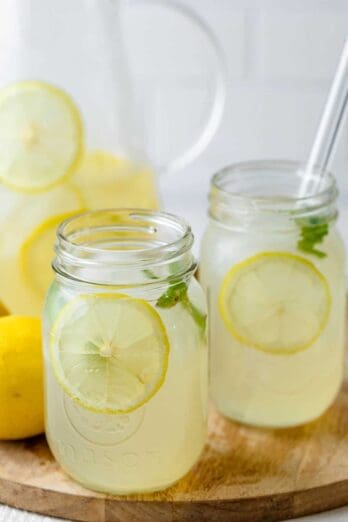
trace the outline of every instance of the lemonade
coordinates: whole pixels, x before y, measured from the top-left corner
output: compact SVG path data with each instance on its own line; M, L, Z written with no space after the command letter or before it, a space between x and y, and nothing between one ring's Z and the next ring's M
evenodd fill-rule
M207 406L207 352L205 332L205 303L201 288L192 276L195 268L191 252L192 234L182 221L167 214L142 211L100 211L84 214L68 220L59 228L55 264L56 280L50 288L45 307L45 388L46 434L52 452L66 472L85 486L98 491L120 494L160 490L174 483L187 473L198 459L206 440Z
M208 293L210 316L211 364L211 385L212 397L220 412L229 417L248 424L269 427L293 426L315 419L332 403L340 387L343 375L345 300L344 253L342 243L335 228L337 192L333 178L326 172L320 194L298 200L297 194L302 175L300 165L283 162L257 162L236 165L216 175L213 179L210 200L210 223L203 240L201 255L201 280Z
M53 85L37 81L23 81L0 89L0 268L5 277L0 278L0 300L11 314L40 315L45 294L52 279L51 262L56 227L62 220L77 212L90 209L120 207L158 208L158 202L154 174L144 160L134 160L121 151L96 149L90 138L83 113L74 99L67 93Z

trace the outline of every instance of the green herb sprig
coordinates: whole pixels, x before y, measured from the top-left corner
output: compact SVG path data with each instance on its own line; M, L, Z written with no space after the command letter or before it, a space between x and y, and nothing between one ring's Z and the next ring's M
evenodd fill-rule
M167 290L163 293L157 301L156 306L160 308L167 309L171 308L180 303L190 314L198 327L205 334L207 316L191 303L188 294L188 285L183 281L173 281L173 278L167 278L170 285ZM159 279L151 270L146 270L145 274L152 280Z
M176 283L169 287L166 291L158 300L156 304L159 308L171 308L179 303L188 311L199 328L204 332L206 325L206 315L202 313L199 309L194 306L190 300L188 294L188 287L186 283L181 281Z
M324 258L328 255L320 249L315 248L317 244L321 244L329 232L329 225L323 218L317 217L313 217L306 220L300 220L298 224L301 227L300 238L297 244L298 248L302 251L320 258Z
M143 272L149 279L153 280L157 280L158 278L152 271L148 269L144 269Z

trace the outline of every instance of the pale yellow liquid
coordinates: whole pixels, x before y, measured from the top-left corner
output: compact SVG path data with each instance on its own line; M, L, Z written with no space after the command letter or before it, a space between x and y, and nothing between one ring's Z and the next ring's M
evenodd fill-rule
M159 205L156 188L154 173L146 167L137 166L126 160L118 158L106 152L88 152L79 169L60 185L36 194L17 192L0 184L0 271L2 275L0 279L0 300L10 313L34 316L41 314L45 294L53 278L51 263L54 253L53 248L58 224L64 219L77 212L102 208L114 208L119 207L156 209Z
M67 473L86 487L99 491L120 494L153 491L163 489L176 482L187 473L197 460L205 444L207 425L207 348L192 319L182 307L177 305L173 309L160 311L170 342L170 355L168 371L163 385L151 400L142 407L128 415L107 415L93 413L81 407L67 396L56 381L49 359L47 346L45 360L46 387L46 433L50 447L57 460ZM198 286L192 291L197 292L202 300L201 291Z
M201 267L201 280L208 293L210 317L211 369L211 395L220 412L229 417L247 424L269 427L281 427L298 425L314 419L323 413L334 400L342 382L344 361L345 288L343 247L335 231L332 231L321 248L328 254L326 258L321 259L306 255L296 249L296 237L249 233L245 235L233 236L230 231L221 231L212 224L203 241ZM236 340L227 329L221 317L217 304L222 281L229 269L235 264L262 251L289 251L308 258L322 273L329 283L332 297L332 306L329 321L325 329L316 342L303 352L287 356L271 355L243 345Z

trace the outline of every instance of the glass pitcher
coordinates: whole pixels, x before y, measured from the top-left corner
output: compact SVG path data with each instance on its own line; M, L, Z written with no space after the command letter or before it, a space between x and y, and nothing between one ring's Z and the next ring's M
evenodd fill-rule
M137 118L126 52L122 36L122 0L4 0L1 4L0 65L0 270L0 301L11 314L37 315L41 312L44 295L52 278L50 263L57 225L64 219L77 212L99 208L122 207L157 208L159 204L154 171L144 145L145 139ZM223 68L218 66L215 87L215 95L209 116L196 143L168 168L182 167L194 159L206 146L214 134L221 117L224 100ZM217 63L221 63L219 48L209 29L186 8L168 4L186 15L206 33L216 54Z

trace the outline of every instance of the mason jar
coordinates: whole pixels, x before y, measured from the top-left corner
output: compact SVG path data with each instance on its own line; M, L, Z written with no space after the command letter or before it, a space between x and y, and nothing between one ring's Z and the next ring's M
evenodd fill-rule
M345 300L345 265L343 244L335 226L337 218L337 190L335 180L330 173L318 170L312 173L313 181L321 179L317 192L298 197L305 167L292 162L274 161L256 161L233 165L219 172L212 178L210 197L209 224L202 243L200 272L203 285L208 293L211 353L211 393L218 410L225 416L250 425L269 427L295 426L316 419L333 403L342 383L344 359Z
M191 251L193 237L189 226L181 219L166 213L137 210L110 210L85 213L69 219L58 228L54 264L55 280L47 294L44 323L45 405L47 439L55 458L68 474L86 487L106 493L123 494L160 490L173 484L187 473L200 456L206 440L207 424L207 351L205 331L206 311L203 291L193 276L197 267Z

